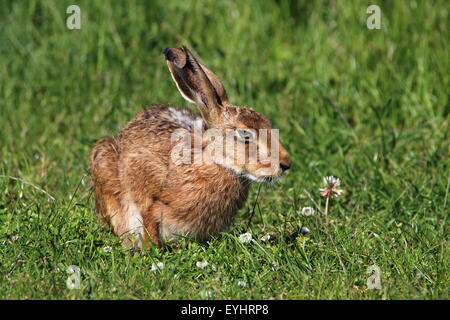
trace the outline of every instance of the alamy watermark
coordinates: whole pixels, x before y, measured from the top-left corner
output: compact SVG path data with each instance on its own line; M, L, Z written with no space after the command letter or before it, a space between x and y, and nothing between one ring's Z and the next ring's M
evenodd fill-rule
M77 5L71 5L66 8L66 13L71 15L66 18L66 25L69 30L77 30L81 29L81 8ZM376 29L381 29L381 8L377 5L371 5L366 8L366 13L370 15L366 20L366 24L367 28L371 30Z
M371 30L376 29L381 29L381 10L379 6L377 5L371 5L367 8L366 13L371 15L367 18L366 23L367 28Z
M366 273L367 273L372 275L368 277L366 284L368 289L374 289L379 290L381 287L381 273L380 268L376 265L372 265L367 268Z
M174 131L171 138L172 143L175 143L171 153L171 160L176 164L200 164L212 162L226 166L241 165L254 165L259 164L274 170L278 169L280 165L279 158L279 129L223 129L225 130L213 128L203 131L202 128L195 127L193 132L186 129L179 129Z
M66 284L67 288L71 290L76 289L80 289L81 285L81 272L79 267L75 265L72 265L67 267L66 271L69 275L69 276L66 281Z
M69 30L80 29L81 29L81 10L79 6L77 5L71 5L67 7L66 12L66 13L71 15L67 17L66 21L66 25Z

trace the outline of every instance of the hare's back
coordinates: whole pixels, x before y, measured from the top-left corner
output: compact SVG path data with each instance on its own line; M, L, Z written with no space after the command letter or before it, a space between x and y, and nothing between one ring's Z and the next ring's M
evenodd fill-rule
M118 135L117 140L120 150L120 158L118 167L119 175L122 185L126 189L143 189L151 188L145 191L153 194L158 193L164 185L167 177L171 159L171 151L176 141L172 141L172 135L176 130L185 129L190 132L193 132L195 127L204 127L204 123L202 119L189 110L174 107L165 105L154 105L143 110L123 128Z
M129 150L133 151L133 149L142 147L146 148L167 150L170 149L172 135L176 130L185 129L190 132L194 131L194 127L204 128L205 124L201 117L198 116L189 110L166 105L154 105L146 108L136 115L119 134L117 139L121 146L121 152Z

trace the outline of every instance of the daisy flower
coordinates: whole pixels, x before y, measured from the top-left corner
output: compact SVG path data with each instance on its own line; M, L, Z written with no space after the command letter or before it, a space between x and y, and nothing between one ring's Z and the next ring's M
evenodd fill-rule
M252 241L252 235L249 233L245 233L239 236L239 241L242 243L248 243Z
M153 263L151 269L151 271L156 272L154 271L161 270L164 268L164 263L160 262L156 262L158 263Z
M242 287L246 287L246 282L241 280L239 280L237 284L237 285Z
M206 261L198 261L196 264L197 267L203 269L204 269L210 264Z
M303 208L302 209L302 210L300 214L304 216L310 216L314 215L315 211L312 207L305 207Z

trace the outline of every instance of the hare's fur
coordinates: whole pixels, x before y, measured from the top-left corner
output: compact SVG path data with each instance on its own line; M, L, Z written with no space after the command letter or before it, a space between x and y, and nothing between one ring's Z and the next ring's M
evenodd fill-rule
M174 163L171 159L171 153L176 141L171 140L174 130L183 129L189 131L193 140L195 132L202 132L209 128L242 127L255 128L271 126L267 118L250 109L231 105L227 100L225 90L219 80L185 48L179 49L170 48L165 51L166 59L173 77L181 93L188 101L196 103L203 117L200 117L188 110L164 105L154 105L143 110L120 131L116 139L109 138L99 140L93 149L91 155L91 169L97 214L111 226L115 234L123 237L123 245L142 247L141 238L144 242L153 241L159 246L162 240L174 238L181 234L192 236L199 240L205 240L210 236L219 233L229 227L236 213L245 204L251 183L251 178L268 169L253 167L228 167L212 162L191 163L187 164ZM280 144L280 159L286 168L290 167L289 154ZM269 174L275 177L281 176L282 171L278 170ZM205 148L208 142L202 141L200 149Z

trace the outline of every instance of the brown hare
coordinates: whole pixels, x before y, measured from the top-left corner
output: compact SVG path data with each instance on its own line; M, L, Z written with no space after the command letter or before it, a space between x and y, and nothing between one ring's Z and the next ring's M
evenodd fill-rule
M157 104L143 110L121 130L116 139L100 139L92 150L90 162L97 214L112 227L115 234L122 237L124 246L144 247L150 240L160 247L163 241L174 239L179 235L188 235L203 241L229 227L236 213L245 204L252 181L265 182L280 178L285 171L291 167L291 159L272 128L271 123L265 116L246 107L231 105L220 79L195 58L187 48L165 48L164 55L171 74L182 96L198 107L201 117L188 110L170 106ZM174 148L180 146L180 139L174 139L174 134L182 129L188 135L188 145L193 141L194 147L189 150L189 155L205 154L210 161L174 161ZM212 144L211 136L204 135L209 130L226 135L233 143L232 152L225 152L224 161L217 161L212 153L203 152ZM269 156L269 162L258 156L255 161L250 161L249 152L256 149L266 151ZM238 150L247 155L238 162Z

